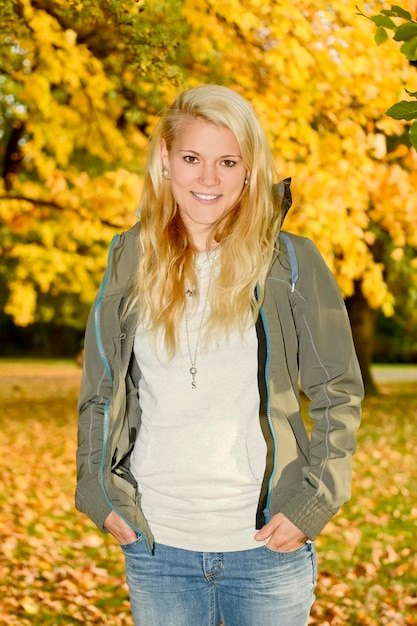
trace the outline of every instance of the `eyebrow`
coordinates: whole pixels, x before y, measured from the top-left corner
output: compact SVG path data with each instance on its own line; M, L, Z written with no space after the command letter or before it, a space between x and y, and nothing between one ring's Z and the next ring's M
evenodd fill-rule
M192 149L187 149L189 150L183 149L179 149L179 152L190 153L195 154L193 155L201 157L202 155L196 151ZM225 154L227 155L222 155L219 157L217 157L221 159L232 158L240 158L241 160L242 156L239 154L240 155Z

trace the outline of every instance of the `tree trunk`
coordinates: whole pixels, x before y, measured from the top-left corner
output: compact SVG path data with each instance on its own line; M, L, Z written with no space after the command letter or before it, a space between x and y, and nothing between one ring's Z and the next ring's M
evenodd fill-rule
M346 305L352 328L353 338L363 377L366 395L378 395L378 389L372 375L371 370L374 348L374 339L377 311L369 306L361 291L360 284L355 284L355 291L353 295L346 299Z

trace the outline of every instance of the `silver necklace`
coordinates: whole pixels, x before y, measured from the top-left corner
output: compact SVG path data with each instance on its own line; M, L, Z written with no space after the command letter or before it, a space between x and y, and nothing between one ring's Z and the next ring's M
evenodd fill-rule
M207 253L206 259L198 268L200 271L207 261L210 263L210 270L209 279L202 312L195 345L194 351L191 350L189 331L189 310L188 297L193 297L196 290L188 289L186 291L187 299L186 297L185 316L185 326L189 358L191 367L189 369L192 378L191 383L191 388L195 390L197 386L196 381L197 368L196 367L199 342L207 307L210 288L211 284L214 261L210 258L210 254Z

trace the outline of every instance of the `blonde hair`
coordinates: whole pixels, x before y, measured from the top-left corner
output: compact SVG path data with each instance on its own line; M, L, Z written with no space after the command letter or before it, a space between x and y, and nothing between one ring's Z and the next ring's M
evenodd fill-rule
M181 218L168 181L162 177L161 139L164 139L169 152L175 138L190 118L197 118L232 131L238 143L246 170L250 173L250 182L244 188L237 204L213 226L212 237L221 247L219 272L210 289L210 314L207 321L206 332L227 333L234 327L242 332L247 327L250 310L256 320L263 299L265 279L271 262L280 221L280 215L274 204L272 192L273 178L273 160L266 137L253 109L243 97L228 88L215 85L204 85L183 92L162 116L151 140L140 208L141 227L139 231L141 257L134 288L128 311L138 308L146 327L155 338L157 331L163 330L167 351L172 357L177 346L179 325L185 310L185 284L195 284L196 280L193 258L195 250Z

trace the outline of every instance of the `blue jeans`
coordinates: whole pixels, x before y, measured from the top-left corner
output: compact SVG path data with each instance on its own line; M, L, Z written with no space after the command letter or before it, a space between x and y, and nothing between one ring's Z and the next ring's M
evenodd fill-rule
M264 545L250 550L220 553L212 552L195 552L156 544L153 556L149 552L144 541L139 537L135 542L122 546L125 557L127 582L129 587L131 606L135 626L219 626L221 620L224 626L306 626L314 596L317 569L314 544L308 543L299 549L288 552L273 551Z

